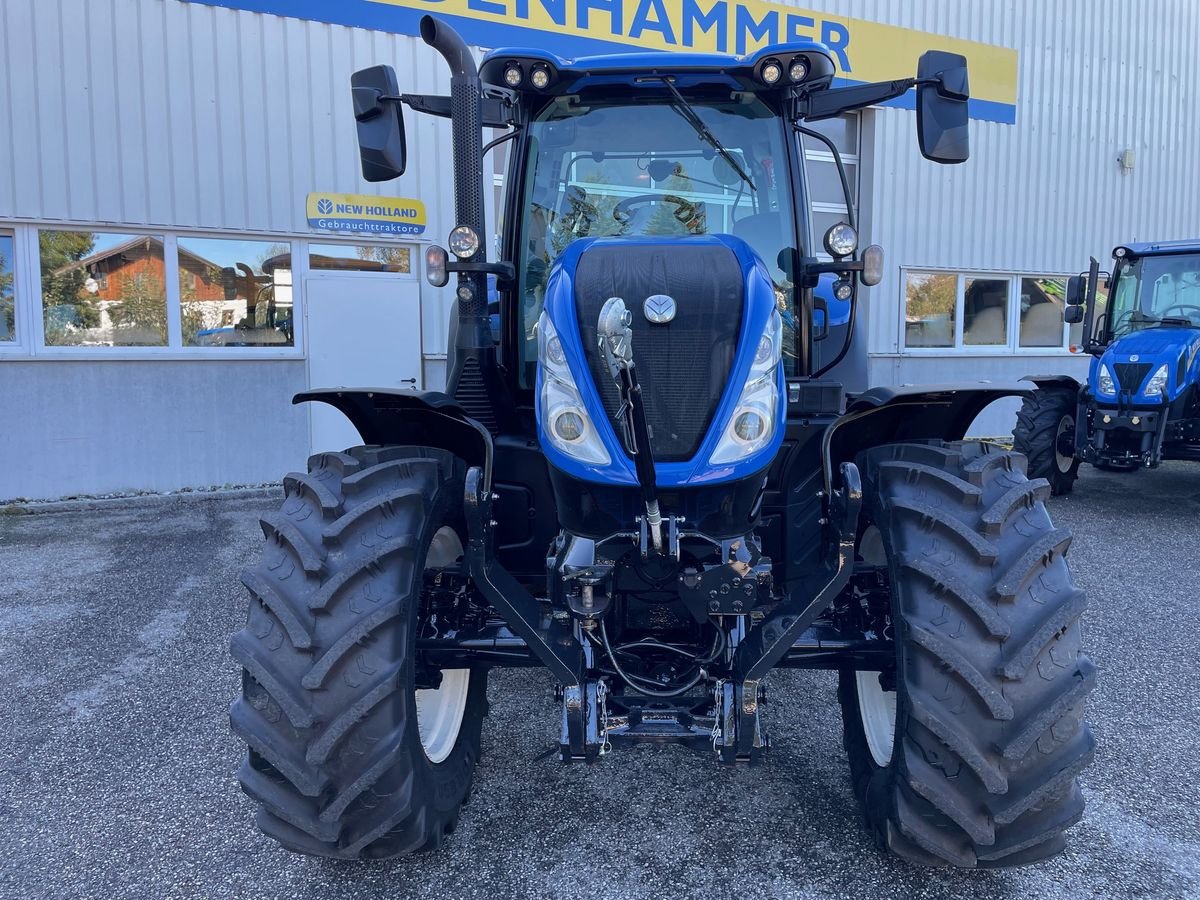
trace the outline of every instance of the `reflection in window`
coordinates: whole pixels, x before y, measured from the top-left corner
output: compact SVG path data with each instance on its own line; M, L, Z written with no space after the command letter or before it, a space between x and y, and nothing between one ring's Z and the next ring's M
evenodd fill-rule
M184 346L228 347L293 346L293 287L290 243L180 237L178 243L182 336Z
M0 342L13 342L17 340L15 314L14 281L13 263L14 253L14 237L10 234L0 234Z
M411 273L411 247L381 244L310 244L309 266L310 270L321 270Z
M45 343L50 346L166 346L167 340L164 244L161 237L98 232L43 230L38 234Z
M1065 306L1066 278L1025 277L1020 280L1020 320L1019 339L1021 347L1061 347L1063 342L1063 311Z
M963 335L963 345L986 346L1004 345L1008 343L1007 332L1009 285L1008 279L967 277L964 282Z
M953 347L955 342L955 314L957 278L952 274L914 273L909 272L906 281L905 342L906 347Z

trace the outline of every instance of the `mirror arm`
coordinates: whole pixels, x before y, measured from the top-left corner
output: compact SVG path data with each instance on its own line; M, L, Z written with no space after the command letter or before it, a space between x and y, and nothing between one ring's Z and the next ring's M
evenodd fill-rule
M845 259L826 262L818 262L815 257L805 257L800 260L802 277L806 275L837 274L846 274L863 271L864 266L862 260Z
M417 112L444 118L452 118L451 96L437 95L403 94L397 98L380 96L379 101L393 101L398 100ZM512 105L502 99L490 97L483 97L481 103L485 128L502 128L512 126Z
M507 284L515 282L516 278L516 269L514 264L510 262L481 262L451 261L447 264L447 271L453 273L481 273L487 275L496 275L499 282Z
M827 89L799 97L797 104L798 117L810 121L830 118L843 112L868 107L901 96L918 83L916 78L906 78L893 81L878 82L839 88Z

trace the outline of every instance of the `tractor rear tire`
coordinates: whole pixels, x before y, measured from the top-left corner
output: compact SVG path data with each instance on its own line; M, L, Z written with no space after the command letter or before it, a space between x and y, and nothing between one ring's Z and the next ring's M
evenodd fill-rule
M1025 478L1022 457L992 445L964 442L884 445L862 453L858 460L864 483L864 530L858 554L866 563L883 565L888 573L897 656L894 672L840 672L844 733L854 788L878 845L911 862L930 866L1005 867L1027 864L1055 855L1065 847L1064 831L1081 817L1084 803L1076 778L1093 757L1094 740L1083 719L1085 698L1094 686L1097 671L1081 650L1080 617L1087 599L1072 583L1065 558L1071 535L1052 526L1044 506L1049 484Z
M261 519L267 543L260 561L244 571L241 579L251 594L248 624L231 639L231 655L243 667L242 692L231 708L231 728L249 746L237 776L244 791L258 804L258 827L286 848L303 854L348 859L386 858L435 848L455 826L480 752L481 723L486 710L486 672L467 669L442 671L439 687L417 688L415 641L426 568L454 566L465 542L462 511L463 464L443 450L415 447L356 447L344 453L321 453L309 459L309 472L285 476L282 510ZM432 685L437 678L422 672L423 684Z
M1026 457L1029 478L1044 478L1050 485L1053 496L1071 493L1078 474L1080 462L1075 453L1067 456L1060 452L1059 441L1064 432L1074 434L1077 410L1076 393L1068 388L1039 388L1031 395L1025 398L1019 411L1013 433L1015 450Z

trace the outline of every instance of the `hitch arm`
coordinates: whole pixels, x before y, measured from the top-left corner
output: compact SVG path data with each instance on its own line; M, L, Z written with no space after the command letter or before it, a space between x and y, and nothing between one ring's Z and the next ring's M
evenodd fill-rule
M545 614L536 598L497 561L492 548L491 491L484 484L482 472L478 467L471 467L467 472L465 492L465 507L468 531L467 564L474 586L503 617L514 633L524 640L528 648L566 687L579 687L584 678L584 657L582 647L568 622L560 622Z
M842 488L829 496L828 525L834 540L834 554L826 570L828 580L815 591L796 589L757 625L753 627L735 651L731 678L736 721L734 748L724 747L723 758L753 759L758 751L758 691L760 682L770 669L783 660L798 638L831 603L847 584L854 567L855 544L862 501L861 479L857 466L851 463L841 465Z

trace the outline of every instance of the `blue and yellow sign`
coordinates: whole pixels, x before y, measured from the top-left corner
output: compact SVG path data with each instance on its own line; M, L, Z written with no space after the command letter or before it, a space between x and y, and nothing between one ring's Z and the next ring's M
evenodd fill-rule
M814 11L767 0L189 0L195 2L416 36L421 15L432 12L448 20L472 45L488 48L534 46L568 57L632 48L744 54L776 42L808 39L825 43L833 53L841 84L888 80L914 75L919 54L931 48L964 54L968 61L972 96L969 113L976 119L1014 123L1017 99L1017 52L1013 49ZM915 103L913 92L888 104L910 107Z
M307 219L310 227L328 231L388 235L419 235L426 228L426 210L421 200L410 198L386 198L373 195L360 195L329 193L309 193L307 199Z

